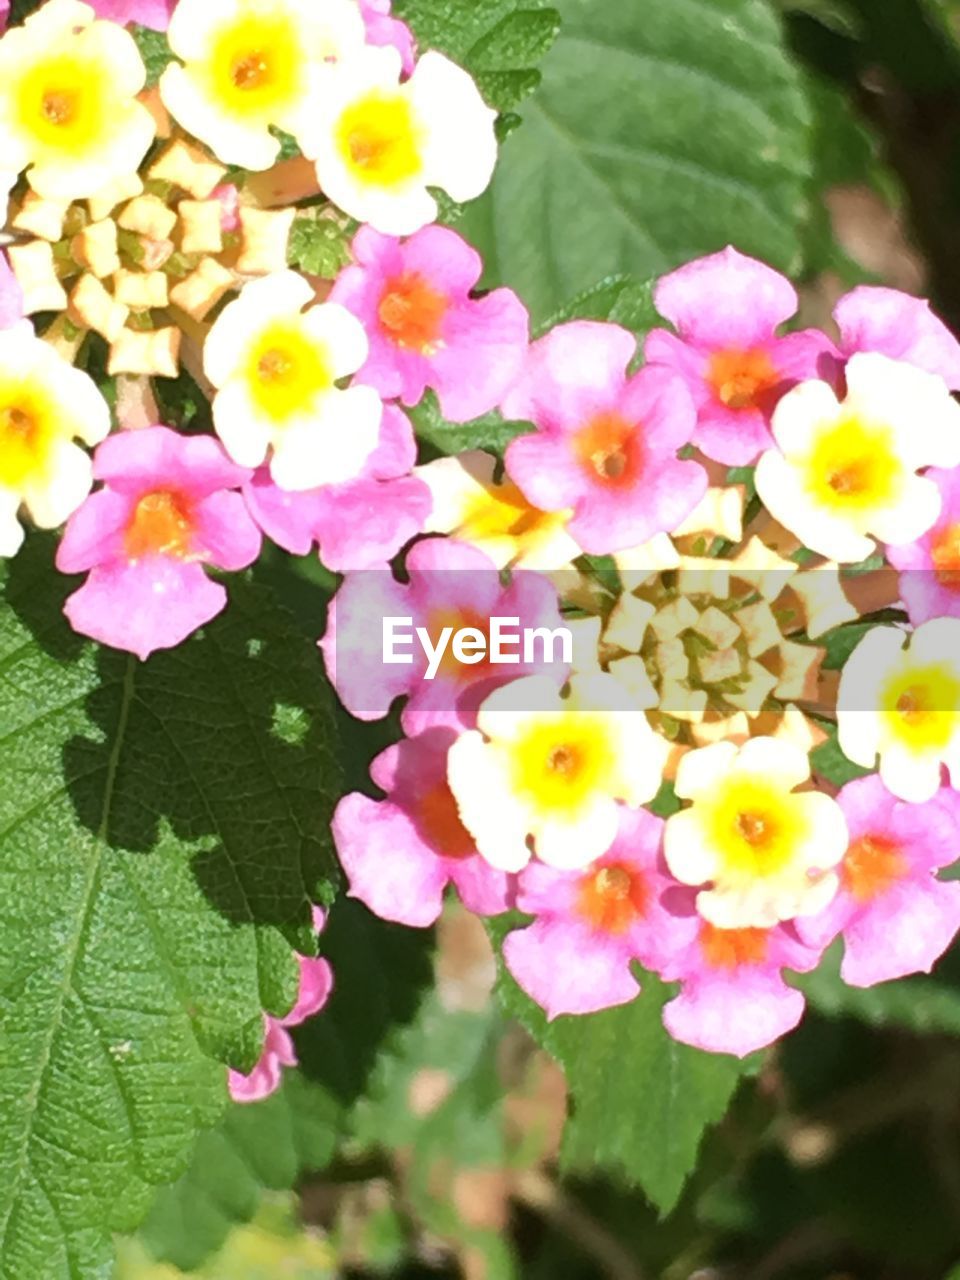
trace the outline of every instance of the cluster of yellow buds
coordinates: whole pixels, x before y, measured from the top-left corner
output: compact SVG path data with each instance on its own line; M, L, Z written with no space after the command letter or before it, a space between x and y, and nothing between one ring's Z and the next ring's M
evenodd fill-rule
M6 252L24 295L24 313L59 312L64 314L46 335L57 346L76 349L87 331L98 332L109 345L109 374L177 376L183 335L205 321L225 296L248 280L286 267L288 239L296 211L293 207L271 208L257 197L263 186L241 191L224 183L229 171L196 143L170 133L165 144L140 175L131 173L81 202L47 199L28 189L12 198L8 225L15 239Z

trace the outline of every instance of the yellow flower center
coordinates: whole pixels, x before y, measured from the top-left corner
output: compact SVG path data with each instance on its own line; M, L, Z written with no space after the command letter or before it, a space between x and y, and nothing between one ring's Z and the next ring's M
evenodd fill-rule
M764 778L747 775L729 778L713 797L698 799L696 803L705 805L705 820L711 843L721 856L725 873L752 878L764 878L776 876L791 864L798 847L806 836L808 827L802 812L802 801L800 797L780 789Z
M461 537L468 541L478 542L490 539L507 537L516 539L521 546L517 550L534 546L565 526L570 515L569 511L545 512L531 505L511 481L488 490L472 499L466 509L459 531Z
M52 446L56 433L54 418L40 393L14 383L5 383L0 377L0 486L19 491L27 482L41 480L48 471Z
M271 122L273 117L298 101L305 88L304 62L305 52L302 48L296 23L288 16L281 13L268 15L260 14L242 16L222 29L214 44L206 72L210 94L231 114L244 119Z
M821 505L838 515L863 515L897 500L905 477L905 471L894 449L889 428L851 417L835 423L818 438L808 458L807 469L809 486Z
M283 425L293 416L309 410L318 395L332 387L334 382L325 350L310 338L296 322L279 321L270 325L260 338L249 357L246 376L252 397L259 411L276 425Z
M373 91L350 106L343 112L337 127L337 146L342 158L358 180L366 184L388 188L400 186L418 176L422 168L422 132L410 103L402 94Z
M598 793L609 794L609 783L616 770L616 759L600 716L571 712L551 718L551 722L534 725L514 745L514 767L515 789L532 800L540 811L562 817L570 817L581 811Z
M139 500L124 535L124 547L129 560L139 560L151 555L164 555L185 560L191 553L195 527L192 505L183 495L166 490L159 490L147 494Z
M15 117L18 129L29 141L34 158L43 162L55 161L58 156L71 159L109 143L113 113L109 101L111 92L109 73L98 61L75 53L54 53L25 69L14 89Z
M934 663L913 668L890 679L881 696L881 702L890 736L913 752L921 753L938 752L944 750L960 723L960 680L949 665Z

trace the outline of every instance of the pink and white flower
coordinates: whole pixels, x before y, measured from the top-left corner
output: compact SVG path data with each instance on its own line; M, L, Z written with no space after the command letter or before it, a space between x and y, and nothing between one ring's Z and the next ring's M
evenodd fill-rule
M479 915L493 915L507 910L512 906L511 877L489 865L477 852L474 842L462 823L447 780L447 754L457 735L455 730L439 727L391 745L371 763L371 778L387 795L380 801L354 791L339 801L332 823L334 840L349 883L349 896L357 898L382 919L417 927L431 926L441 913L445 886L452 882L468 909Z
M261 536L236 489L249 478L249 471L230 462L217 440L202 436L184 437L161 425L111 436L97 449L92 472L105 486L88 498L70 519L57 554L57 567L64 573L90 572L84 585L67 599L64 610L74 630L145 659L155 650L173 647L222 611L227 602L226 588L208 578L205 565L233 572L249 566L260 552Z
M493 667L486 660L476 665L462 665L448 653L432 681L424 678L429 663L419 644L413 643L411 664L386 664L383 655L383 619L390 617L411 619L410 628L424 627L435 644L444 628L474 627L488 635L491 617L520 618L519 627L560 627L556 590L541 574L519 571L505 588L492 561L476 549L448 539L430 538L416 544L405 557L409 583L399 583L387 569L348 573L330 607L327 631L320 643L330 678L345 708L362 721L384 718L396 697L409 697L400 719L405 733L413 735L435 725L471 727L482 700L497 687L540 668L523 662ZM558 662L545 668L559 685L565 679L569 668Z
M876 352L941 378L951 390L960 390L960 343L932 311L928 302L893 289L874 286L860 286L841 298L834 310L834 318L840 331L839 353L844 360L860 352Z
M850 831L851 842L840 869L840 892L822 913L796 923L799 934L808 944L824 947L842 932L845 950L841 968L842 980L860 988L919 972L929 972L960 929L960 883L939 881L936 872L956 861L960 847L960 795L946 787L925 803L911 804L898 800L875 774L846 784L837 797Z
M769 928L722 929L703 921L693 942L670 959L659 971L666 981L681 981L681 993L666 1005L663 1015L664 1025L675 1039L701 1049L742 1057L769 1044L796 1027L802 1016L805 1003L802 993L786 984L781 973L785 967L797 972L809 972L818 965L823 951L803 944L790 923Z
M86 0L99 17L111 20L123 26L133 23L158 31L166 31L177 0Z
M928 468L923 477L934 484L941 498L940 513L933 527L913 542L886 546L886 556L890 564L900 572L899 591L912 623L917 625L937 617L960 617L960 469Z
M510 289L497 289L477 300L470 296L482 273L481 256L451 229L430 225L403 242L363 226L352 243L356 265L346 267L335 283L329 299L344 306L362 321L369 339L370 353L356 376L388 399L399 397L405 405L417 405L428 386L436 391L444 417L462 423L494 409L520 369L528 344L528 311Z
M634 960L653 970L668 962L670 956L690 945L698 927L689 907L689 894L670 877L660 855L663 821L644 810L620 807L618 835L609 850L588 868L577 871L561 870L533 861L518 876L516 906L537 919L525 928L509 933L502 948L507 968L524 991L544 1008L550 1020L562 1014L585 1014L631 1001L641 989L630 968ZM677 915L670 908L671 898L685 903L687 910Z
M301 492L283 490L271 480L269 468L261 466L244 487L244 494L252 517L267 536L291 554L307 555L315 544L319 544L321 560L333 571L366 569L384 565L412 538L423 530L432 505L429 487L410 473L416 461L416 445L410 421L398 407L388 404L383 411L379 442L356 479Z
M415 65L415 44L413 35L410 29L402 20L391 16L391 0L359 0L360 11L365 25L366 39L367 43L374 46L392 46L401 56L404 75L409 75L413 72Z
M530 348L526 365L501 405L505 417L533 421L538 430L512 440L505 454L507 471L529 502L546 512L574 508L568 530L586 553L603 554L643 544L659 533L672 531L696 508L707 488L707 473L695 462L677 459L678 450L690 442L696 426L695 406L682 379L668 369L648 367L629 377L626 370L637 350L634 335L613 324L577 321L557 327Z
M644 354L648 364L669 367L682 377L696 404L697 424L692 441L707 457L728 465L747 465L771 445L770 422L772 411L783 392L795 383L817 376L820 357L834 348L822 332L811 330L779 336L778 329L797 312L797 292L786 278L763 263L730 248L696 260L661 278L653 294L657 310L675 326L677 333L655 328L647 337Z
M272 1094L280 1085L283 1068L297 1065L298 1059L289 1031L320 1011L328 1000L333 987L333 974L328 961L322 958L297 956L301 972L298 998L294 1008L285 1017L279 1018L264 1014L265 1034L263 1051L259 1060L250 1073L245 1075L235 1070L228 1071L228 1087L232 1099L239 1103L256 1102ZM320 908L314 908L314 926L319 931L324 926L324 914Z

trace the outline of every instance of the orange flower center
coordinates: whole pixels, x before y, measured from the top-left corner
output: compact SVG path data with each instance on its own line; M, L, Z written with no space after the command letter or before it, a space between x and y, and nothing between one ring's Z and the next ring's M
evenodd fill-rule
M761 408L763 399L780 382L780 376L767 352L760 347L746 350L731 349L715 353L710 360L707 375L707 380L719 401L728 408L734 410L743 410Z
M191 505L182 495L166 490L160 490L147 494L139 500L125 532L125 549L129 560L138 560L151 555L164 555L185 560L191 553L195 525Z
M422 276L416 273L406 273L388 281L378 308L378 317L390 340L400 347L424 354L432 354L441 342L443 321L448 308L448 301L445 295L432 288Z
M700 941L702 952L708 965L716 969L734 970L744 965L763 963L768 953L768 930L759 928L722 929L705 922L701 926Z
M960 591L960 524L955 523L948 526L937 533L931 546L931 556L937 580L950 591Z
M575 448L581 464L588 473L602 484L611 488L629 487L635 482L643 466L643 453L640 427L628 422L616 412L599 414L575 435Z
M424 840L443 856L458 858L469 856L475 852L475 843L461 821L456 801L447 782L443 779L420 799L414 819L414 823Z
M448 677L458 677L470 680L492 672L492 665L489 660L490 644L490 620L471 610L451 608L433 610L427 621L427 630L432 644L436 646L444 629L448 627L453 631L439 664L438 671ZM453 640L457 632L467 628L473 628L482 633L486 640L486 649L481 662L461 663L454 653ZM470 652L472 646L468 646L466 652Z
M853 842L846 853L841 869L842 884L858 903L868 903L879 896L907 872L907 862L900 847L894 842L882 836L864 836Z
M639 918L645 914L649 904L650 893L646 880L633 869L619 864L610 864L585 876L579 885L577 910L596 930L616 935L622 934Z
M235 60L230 70L230 77L235 87L241 91L256 90L272 79L272 71L269 59L262 52L254 51Z

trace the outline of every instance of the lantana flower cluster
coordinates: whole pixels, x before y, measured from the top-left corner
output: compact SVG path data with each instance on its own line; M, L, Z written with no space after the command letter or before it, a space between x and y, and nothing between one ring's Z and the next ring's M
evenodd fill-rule
M350 893L384 919L422 928L436 921L449 888L478 916L510 915L502 956L511 976L551 1017L582 1015L642 998L646 973L677 985L663 1012L670 1035L706 1050L746 1055L796 1026L805 1000L789 975L811 971L842 937L842 980L859 987L930 969L960 927L960 886L945 877L960 840L960 413L960 345L924 302L885 288L859 287L837 304L834 333L796 328L796 290L775 270L728 247L662 277L653 294L661 322L642 339L615 324L573 319L532 340L526 307L510 289L480 290L480 255L438 217L436 189L461 202L485 190L496 159L495 115L468 74L436 51L421 52L384 0L50 0L0 38L0 183L7 207L0 265L0 555L16 555L28 526L60 530L57 569L81 576L64 605L74 630L141 658L181 644L228 606L227 576L255 563L266 540L342 574L318 654L346 709L364 721L398 710L399 737L370 764L371 787L339 801L332 830ZM382 621L402 617L434 643L460 628L488 640L496 618L573 636L571 651L553 664L439 658L384 662ZM265 1054L249 1076L230 1073L236 1099L264 1097L297 1056L288 1030L324 1005L333 981L327 962L301 957L301 999L286 1018L265 1017ZM430 391L447 422L467 425L497 410L517 431L501 456L479 446L439 459L418 445L409 413ZM349 240L349 261L333 280L292 269L291 230L304 215ZM184 369L210 400L210 431L164 424L153 392ZM143 26L166 32L172 59L152 85L135 36ZM117 395L109 402L88 369L98 349ZM825 761L832 757L855 779L838 788Z

